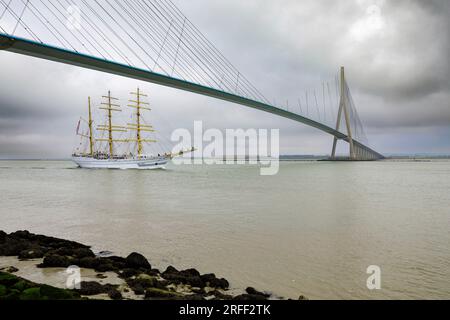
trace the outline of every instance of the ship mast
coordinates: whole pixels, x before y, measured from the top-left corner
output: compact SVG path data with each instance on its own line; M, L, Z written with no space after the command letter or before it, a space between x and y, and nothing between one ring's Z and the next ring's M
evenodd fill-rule
M94 149L93 134L92 125L93 123L91 109L91 97L89 97L88 100L89 122L88 120L89 129L89 133L90 151L90 156L93 157L94 155Z
M108 131L108 139L98 139L98 141L107 141L109 145L109 158L112 159L114 158L114 142L128 142L128 140L115 140L113 137L113 132L127 132L126 128L122 126L117 126L112 123L113 112L122 112L120 105L111 103L114 101L116 101L119 99L111 97L111 93L112 92L108 91L108 96L103 96L104 99L107 99L107 102L101 103L102 107L99 108L107 111L108 121L108 125L102 125L97 128L97 130L104 131Z
M131 142L137 142L137 155L140 159L143 155L143 143L147 143L156 142L156 140L142 139L142 132L154 132L153 127L149 125L142 124L142 111L145 110L151 111L151 109L145 106L150 104L142 101L142 97L148 97L141 92L139 88L137 88L137 92L133 92L129 93L136 96L136 100L130 100L128 101L134 104L128 106L128 107L136 109L136 123L132 124L129 123L127 129L136 131L136 140L128 140Z

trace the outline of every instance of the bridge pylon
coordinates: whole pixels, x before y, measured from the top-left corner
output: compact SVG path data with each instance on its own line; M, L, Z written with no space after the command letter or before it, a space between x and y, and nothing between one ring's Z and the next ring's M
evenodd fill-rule
M337 115L336 131L341 133L342 119L345 123L346 135L345 139L339 137L335 135L334 138L332 152L330 160L339 160L362 161L371 161L385 158L381 155L360 142L356 136L362 131L363 131L362 126L353 103L349 89L345 77L345 68L341 66L340 73L340 98L338 116ZM336 155L337 144L339 140L343 140L349 143L349 156L345 158L338 158ZM360 125L359 131L355 123ZM355 127L351 127L353 123ZM357 121L354 120L356 116Z
M347 103L345 97L346 92L345 91L345 68L341 66L340 73L340 98L339 109L337 118L336 131L340 131L342 116L343 112L346 125L348 140L350 148L349 155L351 160L357 160L353 140L352 130L350 122L350 117ZM332 152L331 159L336 161L336 151L338 139L337 137L334 137L333 147Z

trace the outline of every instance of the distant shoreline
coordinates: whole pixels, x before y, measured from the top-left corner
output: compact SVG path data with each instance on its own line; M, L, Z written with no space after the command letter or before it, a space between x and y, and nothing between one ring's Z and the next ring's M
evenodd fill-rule
M417 160L450 160L450 155L407 155L391 156L387 155L385 159L381 161L400 160L412 161ZM329 158L329 156L316 156L289 155L285 156L280 156L279 161L284 162L294 161L303 162L301 161L309 162L313 162L318 161L325 160ZM69 158L66 159L62 158L38 159L29 158L0 158L0 162L14 161L21 162L46 162L44 161L53 162L62 162L73 161ZM249 160L244 158L237 158L236 161ZM220 157L218 160L222 160Z

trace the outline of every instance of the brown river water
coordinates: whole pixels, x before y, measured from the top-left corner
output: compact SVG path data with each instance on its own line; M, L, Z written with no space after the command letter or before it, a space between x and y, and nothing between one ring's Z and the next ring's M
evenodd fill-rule
M69 161L0 161L0 229L9 232L24 229L37 233L69 239L93 246L94 251L108 250L124 256L134 251L144 254L155 267L162 269L172 264L178 268L196 267L200 272L212 272L229 280L234 289L251 286L288 298L297 298L301 294L313 299L450 299L450 161L415 162L387 161L368 163L282 162L279 174L274 176L259 176L259 167L247 165L187 166L169 166L167 170L149 171L79 170ZM366 287L367 269L371 264L381 268L381 290L371 290Z

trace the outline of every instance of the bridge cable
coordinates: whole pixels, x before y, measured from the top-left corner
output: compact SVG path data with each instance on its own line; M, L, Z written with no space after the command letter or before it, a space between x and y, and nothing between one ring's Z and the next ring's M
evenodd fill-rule
M37 41L42 43L42 41L37 36L27 25L24 21L21 21L20 23L25 30L29 33L31 37ZM11 15L13 18L19 21L20 21L18 15L12 10L10 6L7 6L5 2L2 0L0 0L2 4ZM9 34L6 30L2 28L5 32L5 34Z
M172 65L163 57L167 57L168 60L173 60L176 53L176 45L172 45L171 40L175 38L172 36L170 31L172 31L174 26L173 21L174 20L170 21L168 31L165 31L166 27L159 22L160 18L156 16L156 19L146 19L141 16L140 11L144 11L147 9L144 8L139 11L138 8L135 8L126 1L125 1L130 7L149 29L153 30L162 42L160 49L160 55L169 67ZM179 56L177 73L183 78L185 79L189 78L189 74L193 78L189 79L195 81L200 84L205 83L210 86L212 86L208 79L198 73L189 62L183 56ZM151 25L147 20L158 23L158 26ZM164 42L168 50L162 51ZM147 32L146 28L141 25L141 28L146 32ZM183 76L181 72L182 72L188 76L187 78ZM150 12L147 16L153 16ZM167 39L165 39L167 35Z
M106 56L97 48L99 47L104 51L106 51L106 55L108 55L108 53L98 42L89 32L83 25L80 20L80 29L78 30L84 29L85 33L80 31L81 36L89 43L92 48L99 53L102 58L106 60L107 59ZM85 34L89 35L93 40L93 41L97 43L95 45L87 38ZM60 7L64 9L65 8L61 2L59 1L61 0L56 0ZM112 56L109 57L112 58Z
M181 48L194 63L198 65L207 76L212 80L220 87L220 84L210 75L215 73L213 72L208 67L209 71L209 72L202 67L199 63L199 62L203 63L204 66L205 64L192 49L191 47L185 44L186 48L190 51L189 52L185 51L183 47L181 47ZM161 10L163 9L156 7L153 3L149 2L153 7L153 8L148 5L148 4L144 2L148 9L161 20L166 20L166 22L168 22L172 21L174 25L179 25L174 20L172 15L172 19L167 18L167 14L165 15ZM193 58L191 55L192 53L194 56ZM230 92L232 92L231 89Z
M107 45L111 47L120 58L123 59L123 62L130 66L133 66L133 64L126 55L126 54L121 51L108 36L88 15L83 15L83 17L86 23L91 27L93 32L97 34ZM92 12L92 8L85 3L84 0L82 0L86 8ZM77 5L72 1L66 0L66 2L72 5ZM104 49L110 57L114 60L110 52Z
M195 36L195 35L200 33L198 32L194 32L193 34L197 41L200 45L201 46L195 46L195 48L201 48L206 45L205 44L206 42L204 41L198 42L199 41L198 36ZM184 19L185 17L184 15L179 13L179 9L175 6L174 7L173 3L171 9L176 11L176 12L179 16L180 17ZM192 24L193 23L190 23L189 19L186 18L188 22L188 27L191 27L192 30L195 30L190 26L192 26L197 30ZM172 4L171 3L170 1L168 2L163 2L163 6L167 8L167 7L166 3ZM218 60L218 58L214 59L215 58L211 58L214 60ZM206 46L207 50L209 46L207 44ZM252 94L250 94L250 96L255 96ZM251 89L248 90L251 92ZM247 89L244 91L247 91L248 87ZM227 66L228 68L230 67L228 66ZM235 74L237 73L235 72L234 72Z
M157 20L160 20L160 17L155 17L158 19L146 19L141 16L141 12L146 10L145 8L141 8L141 10L136 9L126 1L125 1L147 27L149 29L153 30L162 42L160 49L160 57L168 56L166 58L173 61L176 50L176 46L173 46L170 40L174 39L170 32L173 28L173 19L169 24L169 28L166 32L166 27L160 24ZM181 71L186 74L190 75L200 84L204 83L210 84L208 80L201 76L190 64L190 63L181 56L179 60L179 65L182 69ZM160 26L152 26L148 21L156 22ZM164 42L167 46L168 50L163 51L164 45L163 47ZM141 28L146 32L147 32L146 28L141 25ZM164 59L167 65L168 66L172 65ZM152 14L148 12L148 16L152 16ZM167 36L167 40L164 40L166 37ZM197 79L200 77L200 81ZM159 31L157 30L162 29Z
M29 2L29 0L27 0L27 1L19 17L19 21L18 19L17 22L12 32L12 35L14 35L20 22L22 21L22 18L28 6Z
M195 25L192 24L188 18L188 26L192 26L191 27L194 31L207 45L213 52L215 52L218 57L218 59L220 58L228 67L235 70L235 73L239 71L230 63L228 59L223 56L223 55L198 29ZM256 94L256 97L260 97L261 101L268 103L266 104L270 104L270 102L243 76L242 77L243 81L249 85ZM181 16L184 17L180 10L177 6L175 6L171 0L162 3L168 3L172 9L176 12Z

